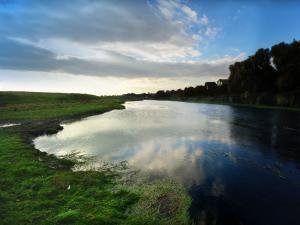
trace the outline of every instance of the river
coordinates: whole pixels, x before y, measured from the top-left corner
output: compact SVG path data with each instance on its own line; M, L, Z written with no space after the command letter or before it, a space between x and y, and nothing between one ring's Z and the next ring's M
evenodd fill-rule
M270 225L299 224L300 206L300 113L276 110L267 110L209 104L201 104L170 101L147 101L126 102L126 110L116 110L103 114L89 117L82 120L63 124L64 129L57 134L37 137L34 142L37 149L58 155L79 151L85 154L95 156L101 161L116 162L126 160L131 168L142 170L156 177L171 177L185 186L193 201L190 211L192 218L212 224L247 224L255 225L266 224Z

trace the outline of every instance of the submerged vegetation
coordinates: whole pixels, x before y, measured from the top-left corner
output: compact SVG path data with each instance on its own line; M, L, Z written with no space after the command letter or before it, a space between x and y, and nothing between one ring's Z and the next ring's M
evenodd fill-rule
M76 163L81 162L83 158L76 159L76 155L60 158L36 150L31 142L33 137L42 133L54 133L61 129L58 122L71 118L78 118L88 115L105 112L114 109L122 109L123 100L115 97L98 97L89 95L69 94L60 94L1 92L0 97L1 102L0 109L0 123L15 122L21 122L20 126L0 128L0 210L1 224L6 225L16 224L20 225L37 224L129 224L188 224L188 211L190 200L185 191L179 184L169 180L140 184L127 184L122 181L123 172L119 169L108 169L77 171L71 169Z

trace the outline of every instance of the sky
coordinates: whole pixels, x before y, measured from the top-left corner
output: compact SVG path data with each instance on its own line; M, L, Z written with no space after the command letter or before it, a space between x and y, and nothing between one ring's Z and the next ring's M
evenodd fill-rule
M279 42L289 42L300 39L300 1L292 0L196 0L53 0L49 1L35 0L0 0L0 91L28 91L89 93L99 95L112 95L133 92L137 93L152 92L162 89L175 89L204 84L206 82L228 77L229 73L228 66L236 61L240 61L252 54L259 48L268 48Z

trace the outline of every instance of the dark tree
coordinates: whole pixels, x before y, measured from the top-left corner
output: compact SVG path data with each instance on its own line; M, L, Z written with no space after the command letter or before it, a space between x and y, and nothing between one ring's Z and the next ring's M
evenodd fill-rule
M275 67L277 71L279 77L276 83L279 91L285 91L300 90L300 42L295 40L292 44L281 43L273 46L271 50L272 60Z
M229 67L230 73L228 86L230 93L241 93L248 92L253 93L264 92L275 91L276 87L277 74L274 68L271 64L271 57L269 49L260 49L254 54L256 55L251 56L247 59L241 62L237 62Z

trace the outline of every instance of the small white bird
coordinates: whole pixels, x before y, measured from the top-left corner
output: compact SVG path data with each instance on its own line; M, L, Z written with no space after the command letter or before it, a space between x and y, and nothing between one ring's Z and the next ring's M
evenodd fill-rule
M67 189L68 190L70 190L71 186L70 184Z

